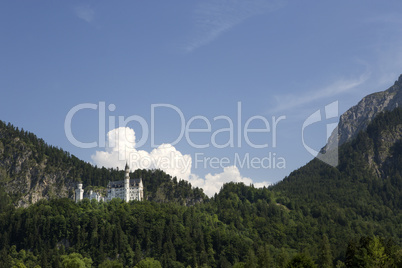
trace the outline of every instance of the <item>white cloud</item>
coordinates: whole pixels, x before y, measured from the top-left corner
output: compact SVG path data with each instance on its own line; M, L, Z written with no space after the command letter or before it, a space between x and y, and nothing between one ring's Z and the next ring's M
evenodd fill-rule
M183 155L170 144L163 144L149 152L142 150L137 150L135 147L135 133L133 129L126 127L121 127L112 130L107 133L107 146L104 151L96 151L94 155L91 156L93 161L99 166L124 168L124 167L127 162L132 170L139 169L159 169L163 170L167 173L180 179L187 179L191 172L191 167L192 161L190 155Z
M74 12L76 16L85 21L89 23L90 23L94 20L95 16L95 12L90 6L86 5L80 5L82 6L77 6L74 8Z
M254 185L256 188L260 188L267 187L271 185L272 184L266 181L263 182L255 183L254 184Z
M205 194L209 196L213 196L214 194L219 192L223 184L230 182L241 182L247 185L253 184L253 182L251 178L241 176L239 169L235 166L229 166L224 168L223 172L212 175L210 173L205 176L205 180L193 174L190 176L189 181L192 185L198 187L203 188ZM254 185L259 188L270 185L270 183L266 182L262 182L260 183L255 183Z
M402 35L402 30L396 39L391 41L387 44L382 44L378 50L378 60L372 65L376 65L376 70L374 82L375 87L379 89L385 89L386 86L390 86L397 80L399 76L402 72L402 38L398 37Z
M212 0L200 2L196 8L194 17L195 23L195 36L189 41L185 47L186 52L190 52L213 41L223 33L253 16L269 11L277 9L283 5L284 1L276 0L267 1L263 0L253 0L249 1L239 0Z
M247 185L253 184L252 178L242 177L239 170L236 166L229 166L224 168L223 172L212 175L210 173L205 176L205 179L191 173L192 159L190 155L184 155L170 144L163 144L149 152L135 149L135 134L134 130L128 127L122 127L111 130L107 134L107 146L104 151L97 151L91 157L96 165L101 166L123 169L127 162L131 170L140 169L160 169L172 176L181 179L189 181L193 186L202 188L207 195L211 196L218 192L225 182L242 182ZM267 182L255 183L256 187L269 186Z
M271 110L271 112L277 112L296 108L318 100L334 96L338 94L346 92L358 87L368 80L370 76L370 72L366 72L357 77L349 79L342 78L336 81L324 88L320 90L316 91L310 91L305 93L301 95L292 94L284 95L278 95L274 97L277 103L276 107Z

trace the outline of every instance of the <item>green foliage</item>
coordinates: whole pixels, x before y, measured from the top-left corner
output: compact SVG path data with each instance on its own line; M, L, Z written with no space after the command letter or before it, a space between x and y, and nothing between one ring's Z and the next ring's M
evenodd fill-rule
M146 258L138 263L135 267L136 268L162 268L162 267L159 261L155 260L152 258Z
M286 267L289 268L315 268L316 266L311 258L305 254L297 254L297 255L293 257Z
M62 262L62 267L67 268L90 268L92 265L92 260L89 258L84 258L81 254L77 253L72 253L68 255L63 255L61 256Z
M137 169L131 176L134 178L142 178L144 186L144 193L148 200L159 202L175 202L182 205L193 205L204 201L209 198L203 193L202 189L196 188L192 188L191 184L187 181L183 180L178 181L176 177L172 178L171 176L160 170L144 170Z
M232 267L233 268L246 268L247 267L245 263L241 262L239 262L235 263Z
M329 268L333 267L333 259L330 244L327 235L324 234L323 237L320 247L320 249L318 257L318 263L320 268Z
M99 268L123 268L123 263L122 265L119 261L115 260L111 261L113 260L105 260L105 261L101 263L98 267Z
M345 263L346 267L400 267L400 250L390 241L386 241L376 236L371 237L365 236L366 237L361 237L359 241L351 241L348 246L346 254L346 259Z

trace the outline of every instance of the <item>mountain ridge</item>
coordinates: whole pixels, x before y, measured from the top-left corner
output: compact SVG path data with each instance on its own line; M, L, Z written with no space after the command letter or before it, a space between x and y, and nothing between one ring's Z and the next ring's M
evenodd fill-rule
M375 116L384 111L390 111L402 104L402 73L391 87L383 91L373 93L364 97L355 105L350 108L344 113L340 117L338 125L334 130L329 138L327 143L321 151L329 151L355 138L359 132L366 129L368 125Z

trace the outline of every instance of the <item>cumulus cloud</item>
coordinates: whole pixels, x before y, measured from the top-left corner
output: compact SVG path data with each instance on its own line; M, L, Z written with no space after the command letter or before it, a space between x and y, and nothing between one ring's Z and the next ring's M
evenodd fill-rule
M219 192L223 184L230 182L241 182L245 184L245 185L249 185L253 183L252 179L246 177L242 177L239 170L236 166L229 166L224 168L223 172L212 175L210 173L205 176L205 180L193 174L189 178L189 182L194 186L199 187L203 189L205 194L209 196L213 196L214 194ZM257 184L260 186L264 186L270 185L266 182Z
M254 185L256 188L260 188L267 187L271 185L272 184L266 181L262 181L264 182L254 183Z
M91 156L94 163L100 166L125 168L124 167L127 162L132 170L139 169L159 169L163 170L167 173L180 179L187 179L191 172L191 168L192 160L190 155L184 155L175 149L175 147L169 144L163 144L149 152L142 150L137 150L135 140L136 139L134 130L128 127L121 127L112 130L107 133L107 146L104 151L96 151L95 154Z
M77 17L89 23L90 23L94 20L95 16L95 12L90 6L86 5L80 5L82 6L77 6L74 8L74 12Z
M247 185L253 184L252 178L242 177L239 170L236 166L229 166L224 168L223 172L211 175L211 172L202 178L191 172L192 163L192 159L190 155L184 155L170 144L163 144L154 149L150 152L136 149L136 138L134 130L128 127L120 127L107 132L107 147L102 151L97 151L91 157L95 165L123 169L127 162L131 170L140 169L160 169L172 176L181 179L189 181L193 186L202 188L208 196L212 196L220 190L224 183L232 182L242 182ZM269 186L268 182L255 183L256 187Z
M273 0L269 1L263 0L253 0L249 1L237 0L213 0L211 1L203 1L199 3L194 13L195 29L194 35L190 40L185 47L186 52L190 52L198 48L211 42L217 38L223 33L246 20L248 18L268 11L277 9L283 5L284 1L278 0Z

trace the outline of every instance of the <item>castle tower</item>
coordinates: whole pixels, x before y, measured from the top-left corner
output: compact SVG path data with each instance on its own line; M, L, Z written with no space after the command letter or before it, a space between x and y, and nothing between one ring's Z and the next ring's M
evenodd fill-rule
M77 185L77 189L75 191L75 201L78 202L82 200L83 200L84 189L83 191L82 187L82 183L78 183Z
M143 185L142 178L140 178L140 181L138 185L139 197L138 201L143 201L144 197L143 196Z
M130 184L129 186L130 179L129 174L130 170L128 165L126 162L125 171L124 185L125 195L125 200L126 202L130 201Z

